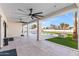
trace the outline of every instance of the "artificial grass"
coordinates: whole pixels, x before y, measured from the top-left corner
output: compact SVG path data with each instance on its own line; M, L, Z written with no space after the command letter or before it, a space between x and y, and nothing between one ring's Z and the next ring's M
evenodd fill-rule
M64 38L60 37L50 38L46 40L57 43L63 45L73 48L77 49L78 47L78 45L76 41L72 40L72 37L68 37L68 36Z
M60 37L50 38L46 40L53 42L66 46L77 49L78 47L78 43L77 42L73 40L72 35L72 33L68 32L70 33L67 33L65 37ZM54 34L61 34L61 32L45 32L43 33Z

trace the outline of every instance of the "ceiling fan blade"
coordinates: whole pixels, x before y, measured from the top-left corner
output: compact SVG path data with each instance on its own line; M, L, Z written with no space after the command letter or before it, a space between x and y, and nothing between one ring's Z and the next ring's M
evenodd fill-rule
M28 22L18 21L18 23L26 23Z
M24 21L20 18L15 18L19 20L15 22L17 23L28 23Z
M43 17L45 16L39 15L35 15L38 17Z
M27 16L27 14L21 13L16 13L14 14L25 16Z
M27 12L21 9L17 9L20 11L25 13Z
M23 23L28 23L26 22L20 22Z
M39 12L37 13L33 13L36 14L42 14L44 12Z
M15 21L15 23L22 23L19 21Z
M40 19L44 17L45 16L39 15L34 15L36 16L32 16L38 19Z
M35 18L40 19L39 17L35 16L34 15Z

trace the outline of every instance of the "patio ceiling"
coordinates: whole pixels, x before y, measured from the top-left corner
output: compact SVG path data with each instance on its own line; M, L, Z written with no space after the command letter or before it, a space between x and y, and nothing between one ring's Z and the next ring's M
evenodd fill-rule
M18 21L19 18L22 18L24 20L22 21L30 22L35 20L30 18L31 17L25 16L20 13L23 13L18 10L19 9L25 10L28 15L29 13L29 8L33 8L34 9L33 12L43 12L42 16L43 15L46 16L47 15L55 12L56 11L68 6L72 5L73 4L65 3L2 3L4 4L0 4L1 8L2 8L4 13L6 16L8 20L14 21ZM56 6L56 7L55 8L55 6Z

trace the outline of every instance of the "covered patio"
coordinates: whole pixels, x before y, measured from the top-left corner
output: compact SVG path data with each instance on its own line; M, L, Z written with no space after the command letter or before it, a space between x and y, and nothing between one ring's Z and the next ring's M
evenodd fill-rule
M5 37L2 37L5 35L0 34L2 35L1 39L0 40L1 44L0 42L0 52L13 49L16 49L17 55L18 56L78 56L79 54L79 38L77 38L78 42L78 49L75 49L61 45L47 41L48 40L44 40L46 39L54 37L55 36L49 35L41 35L40 32L40 20L41 20L51 17L55 17L66 13L72 11L70 12L74 12L76 14L77 10L78 10L78 4L1 4L1 7L4 12L5 16L6 14L7 22L6 20L7 26L7 32ZM28 16L23 16L22 13L19 13L19 17L17 14L18 11L15 9L22 8L20 9L26 8L24 7L30 8L32 7L36 9L36 8L39 9L33 12L36 12L42 10L43 10L44 14L43 13L44 17L36 19L27 18L23 18L21 17L26 17ZM30 35L29 30L29 24L34 23L32 22L36 22L37 26L37 34L35 35ZM3 46L3 39L8 37L12 37L14 40L15 41L10 41L8 45L9 46ZM27 28L26 26L27 31L26 34L28 35L21 36L23 33L23 28L26 24ZM19 23L19 21L21 18L23 22L27 22L25 23ZM77 26L75 30L78 30L79 30L79 26ZM78 15L75 15L75 19L77 20L78 19L77 16ZM52 5L54 9L50 9L52 8ZM78 36L79 34L77 31L75 32L78 33ZM23 12L25 11L19 10ZM76 23L75 26L77 25ZM3 30L2 32L4 33ZM14 12L15 11L17 12ZM20 25L17 25L18 24Z

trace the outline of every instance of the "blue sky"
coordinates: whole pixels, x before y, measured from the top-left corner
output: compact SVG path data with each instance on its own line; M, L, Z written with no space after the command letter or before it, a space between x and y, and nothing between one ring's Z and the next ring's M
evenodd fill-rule
M53 18L49 18L43 21L42 23L43 27L46 27L51 25L49 24L59 25L61 23L66 23L70 25L71 26L75 25L74 24L74 15L71 11L70 13L65 13L67 14L63 15Z

